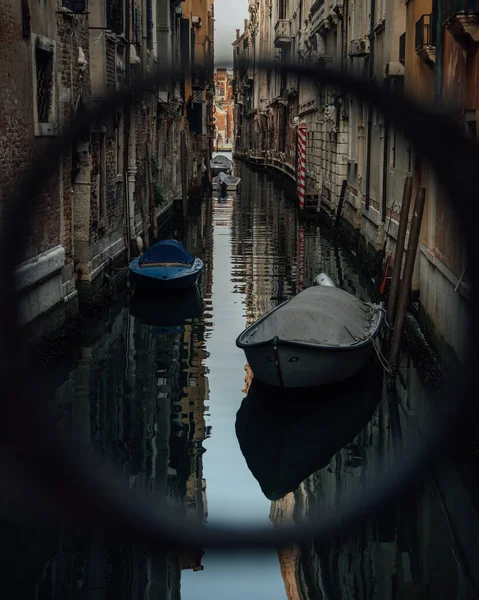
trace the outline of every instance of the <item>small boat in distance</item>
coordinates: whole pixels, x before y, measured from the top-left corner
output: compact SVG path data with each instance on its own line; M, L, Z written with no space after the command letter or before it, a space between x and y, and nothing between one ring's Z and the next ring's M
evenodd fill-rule
M346 291L336 287L328 275L322 274L315 278L315 285L301 292L293 298L281 304L254 323L237 337L236 346L244 350L248 362L256 378L269 385L284 387L310 387L339 382L356 374L362 369L370 357L373 350L373 342L378 335L384 319L383 307L372 303L364 302Z
M233 164L231 160L227 156L221 155L217 155L211 160L210 165L211 173L216 176L222 172L230 175L232 168Z
M197 283L204 265L201 259L193 256L181 243L175 240L164 240L154 244L142 255L132 260L129 266L130 274L134 283L138 288L157 289L184 290L193 288Z

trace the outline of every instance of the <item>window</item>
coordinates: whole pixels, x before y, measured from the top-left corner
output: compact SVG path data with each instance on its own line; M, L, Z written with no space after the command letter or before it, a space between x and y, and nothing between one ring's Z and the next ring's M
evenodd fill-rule
M107 128L103 128L99 135L99 174L98 181L99 179L98 188L98 203L99 219L100 225L102 225L106 216L107 181L106 162L106 133L102 130Z
M86 8L86 0L62 0L62 7L66 8L76 13L81 13L85 12Z
M153 15L152 0L146 0L146 18L147 40L147 46L148 50L153 50L154 46L153 35L154 28Z
M123 171L123 116L121 112L117 112L116 115L116 155L117 175L122 175Z
M107 28L113 32L119 34L125 34L125 0L106 0L106 20Z
M44 50L40 48L36 48L36 69L37 91L37 114L39 123L48 123L52 107L53 95L53 53Z
M141 11L138 7L135 10L135 19L134 23L135 33L135 44L139 47L140 47L142 42L141 35Z
M349 160L357 160L358 144L358 111L359 109L354 99L350 99L349 118L349 134L348 138L349 144Z
M57 134L57 125L55 83L55 42L39 36L33 35L32 43L33 55L33 74L34 112L35 136L49 136Z

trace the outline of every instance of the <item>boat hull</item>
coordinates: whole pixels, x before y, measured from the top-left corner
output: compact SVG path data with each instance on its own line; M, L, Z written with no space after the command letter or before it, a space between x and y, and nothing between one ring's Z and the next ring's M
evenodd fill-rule
M308 348L304 346L285 345L279 344L275 352L273 343L249 348L241 346L245 353L249 365L255 377L267 385L291 388L298 387L310 387L330 384L339 382L354 376L362 370L370 358L373 350L372 342L357 348L338 349ZM277 360L280 364L278 369Z
M236 192L238 190L239 184L231 184L226 186L226 190L229 191L234 191ZM216 183L213 183L212 185L212 189L215 190L216 190L220 189L220 185Z
M188 267L183 268L179 267L140 267L138 259L134 259L130 265L130 276L134 285L139 288L153 290L188 290L194 288L197 284L203 268L203 262L197 258L192 268Z

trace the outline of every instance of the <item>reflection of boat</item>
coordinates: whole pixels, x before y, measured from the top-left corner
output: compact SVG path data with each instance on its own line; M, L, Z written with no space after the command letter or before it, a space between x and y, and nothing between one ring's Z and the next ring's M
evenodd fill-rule
M197 287L179 296L170 294L167 296L135 291L130 299L129 310L131 315L135 317L138 322L145 324L154 326L156 331L172 333L183 327L185 321L189 319L199 319L202 317L203 309L202 299Z
M344 290L337 288L327 275L322 274L315 279L316 285L301 292L290 300L283 303L265 315L240 334L235 344L243 350L255 376L266 384L284 387L308 387L338 382L354 375L360 371L371 355L373 348L373 340L377 337L383 321L383 311L381 306L364 302Z
M381 398L382 380L374 359L374 373L370 367L349 380L332 385L313 388L282 389L264 384L254 378L236 417L236 432L240 447L250 470L259 483L265 496L271 500L276 500L295 490L307 477L328 465L335 454L352 442L371 419ZM351 446L351 466L359 466L362 462L355 447Z
M237 191L241 180L240 178L232 175L227 175L222 172L220 174L212 179L212 186L214 190L216 190L224 188L224 191Z
M217 155L210 161L210 168L213 175L218 175L222 172L227 174L231 173L233 163L227 156L221 155Z
M153 245L141 256L130 262L130 273L135 283L138 287L158 289L190 289L196 285L203 267L202 260L191 255L182 244L175 240L164 240Z

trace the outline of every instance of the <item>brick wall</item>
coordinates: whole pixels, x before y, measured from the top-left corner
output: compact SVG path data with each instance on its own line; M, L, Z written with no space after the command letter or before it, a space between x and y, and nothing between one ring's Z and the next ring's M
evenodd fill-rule
M116 112L120 113L124 119L124 110L122 106L118 106L112 115L102 121L91 134L92 168L91 178L92 183L90 213L90 258L94 258L101 248L107 246L112 235L117 234L120 229L124 228L124 173L118 171L121 167L124 149L124 139L117 140L117 133ZM112 35L108 34L105 47L106 79L107 94L115 93L116 89L116 62L117 48L115 39ZM105 189L104 208L100 207L100 165L102 136L104 136L104 147Z
M88 15L76 15L58 11L57 16L57 60L59 92L59 113L60 123L65 127L74 118L81 99L84 105L87 105L90 97L90 71L87 64L86 69L81 69L78 60L81 49L89 65L89 46ZM72 186L76 174L73 157L73 151L71 147L63 156L63 190L59 190L63 195L63 209L62 213L63 223L61 243L65 246L65 259L67 263L74 261L73 202Z
M30 56L30 38L22 37L22 16L21 3L17 0L4 0L0 7L0 54L2 58L0 62L0 80L2 84L2 92L0 96L0 206L1 210L8 206L8 199L10 194L16 187L18 175L28 164L33 152L31 141L33 137L33 109L32 86ZM39 237L32 235L25 253L25 258L33 255L33 239Z

